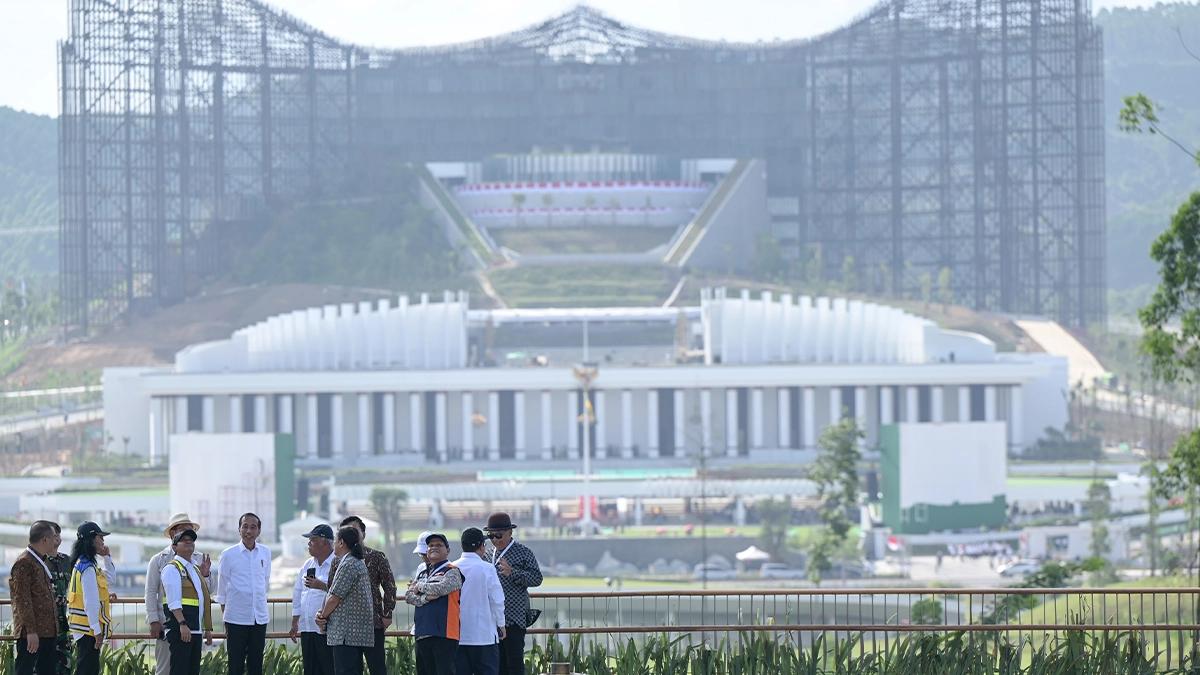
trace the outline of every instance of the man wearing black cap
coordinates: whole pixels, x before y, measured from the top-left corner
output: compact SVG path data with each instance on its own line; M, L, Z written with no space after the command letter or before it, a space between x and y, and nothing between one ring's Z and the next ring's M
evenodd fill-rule
M161 570L164 628L171 655L170 675L199 675L201 659L201 638L211 645L212 636L212 598L208 584L193 560L197 535L193 529L186 529L174 535L171 545L176 556Z
M479 528L467 528L461 534L462 556L454 563L461 571L464 578L461 595L462 604L461 633L456 659L456 675L497 675L500 671L500 658L499 643L505 636L505 598L495 567L484 558L486 537Z
M448 561L449 547L446 536L439 533L427 533L424 538L426 563L414 581L410 583L404 597L405 601L415 607L413 633L416 640L416 662L418 675L453 675L455 671L455 657L461 633L460 590L463 584L463 577L459 569Z
M317 627L315 617L325 603L333 559L333 548L335 537L332 527L326 524L317 524L310 533L301 535L308 539L308 551L311 556L301 567L293 590L291 636L293 643L300 640L304 675L334 675L332 652L326 642L326 636Z
M497 570L505 599L506 636L500 641L500 675L524 675L524 646L526 630L535 618L530 610L528 588L540 586L544 579L534 554L525 546L513 540L513 531L517 528L507 513L498 512L490 515L485 530L493 546L490 560Z

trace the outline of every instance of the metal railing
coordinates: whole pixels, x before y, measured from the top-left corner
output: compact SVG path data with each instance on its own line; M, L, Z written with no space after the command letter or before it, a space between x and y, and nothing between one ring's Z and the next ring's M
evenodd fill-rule
M966 589L860 588L822 589L570 592L531 592L531 607L541 611L541 617L528 632L537 641L574 633L595 638L691 634L711 643L749 633L771 633L804 645L819 635L861 638L858 649L885 648L901 634L930 632L998 636L1040 644L1063 634L1080 631L1129 633L1143 640L1153 652L1179 664L1192 651L1200 631L1200 587L1167 587L1163 588L1089 589L974 588ZM148 638L142 598L120 598L113 604L115 638L121 642ZM291 598L271 598L268 638L288 638L291 618ZM413 607L398 601L389 636L408 636ZM10 625L12 620L10 599L1 599L0 625Z

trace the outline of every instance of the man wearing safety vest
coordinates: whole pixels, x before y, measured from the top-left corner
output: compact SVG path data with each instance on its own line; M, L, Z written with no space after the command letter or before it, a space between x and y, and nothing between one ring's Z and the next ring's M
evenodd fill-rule
M86 521L79 526L70 561L72 571L67 595L68 615L68 624L75 643L75 675L100 675L100 650L105 640L110 636L112 627L111 608L107 575L101 566L103 558L110 554L103 538L110 533L102 530L95 522Z
M197 536L194 530L186 529L174 536L171 544L176 556L162 569L161 578L166 637L170 648L170 675L199 675L201 659L201 639L206 636L208 645L212 643L212 627L211 596L205 579L192 561Z

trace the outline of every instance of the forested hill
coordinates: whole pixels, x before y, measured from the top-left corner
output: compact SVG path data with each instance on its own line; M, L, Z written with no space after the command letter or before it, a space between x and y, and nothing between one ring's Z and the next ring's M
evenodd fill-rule
M1155 281L1155 269L1147 254L1154 237L1167 226L1170 217L1189 192L1200 189L1200 169L1186 155L1163 138L1122 133L1117 130L1117 118L1122 96L1142 92L1162 106L1161 121L1165 130L1192 147L1200 147L1200 61L1189 55L1185 46L1200 56L1200 3L1159 4L1151 8L1103 10L1096 17L1104 32L1105 88L1109 287L1126 288Z
M23 279L52 283L57 270L57 121L50 117L21 112L0 106L0 283Z

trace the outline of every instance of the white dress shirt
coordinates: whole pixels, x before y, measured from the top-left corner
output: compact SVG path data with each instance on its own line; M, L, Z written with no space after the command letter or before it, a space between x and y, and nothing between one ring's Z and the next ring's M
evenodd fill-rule
M182 608L182 579L176 568L172 565L164 568L161 574L161 582L164 593L164 601L170 611ZM203 600L203 588L199 571L193 563L177 555L173 560L181 562L186 569L197 595L200 599L199 606L198 624L194 627L188 627L198 632L203 632L206 604Z
M325 583L327 588L329 583L329 572L335 556L331 553L323 563L317 563L314 557L310 557L300 568L293 590L292 609L292 616L299 618L298 625L300 632L316 633L321 632L315 621L315 615L322 607L327 597L327 590L305 587L304 580L309 569L316 569L316 579Z
M464 580L460 593L460 632L459 645L474 646L495 644L499 642L498 630L505 625L505 614L504 595L495 566L474 553L466 552L453 563L462 572Z
M239 543L223 551L218 566L218 590L215 597L223 610L223 619L226 624L245 625L264 625L269 623L267 596L272 564L269 548L258 542L252 550Z

